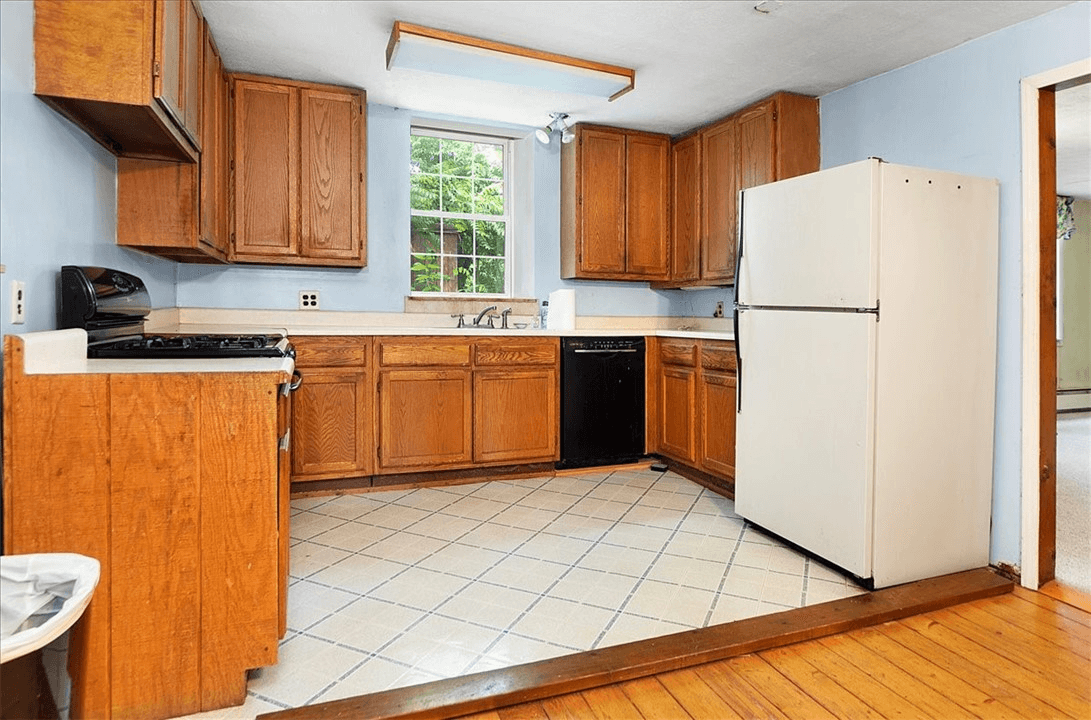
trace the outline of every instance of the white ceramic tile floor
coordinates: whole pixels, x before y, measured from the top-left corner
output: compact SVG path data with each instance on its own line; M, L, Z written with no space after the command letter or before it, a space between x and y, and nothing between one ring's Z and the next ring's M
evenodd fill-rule
M581 475L293 500L288 632L281 643L278 664L252 673L245 706L191 716L202 720L252 718L257 714L499 668L843 598L865 592L846 578L748 525L733 512L733 502L671 473L590 471Z

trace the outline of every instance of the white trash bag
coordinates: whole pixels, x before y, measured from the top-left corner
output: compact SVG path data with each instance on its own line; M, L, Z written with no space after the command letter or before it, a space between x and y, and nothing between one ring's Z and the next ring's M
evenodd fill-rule
M83 613L99 580L100 566L96 559L73 553L44 553L0 556L0 662L6 662L44 646L67 630Z

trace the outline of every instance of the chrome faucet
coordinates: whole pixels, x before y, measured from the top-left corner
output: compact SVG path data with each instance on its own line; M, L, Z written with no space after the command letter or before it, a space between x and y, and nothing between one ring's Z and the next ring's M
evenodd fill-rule
M508 307L503 311L501 312L502 322L501 329L508 329L508 317L512 312L512 308Z
M492 305L483 309L475 318L471 324L476 327L480 325L482 318L492 311L496 311L497 307L496 305ZM491 317L490 319L490 328L491 326Z

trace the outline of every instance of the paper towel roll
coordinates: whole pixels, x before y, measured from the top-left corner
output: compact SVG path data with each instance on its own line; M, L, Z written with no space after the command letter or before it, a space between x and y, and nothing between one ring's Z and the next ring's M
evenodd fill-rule
M550 293L548 300L549 304L548 329L570 330L575 329L575 289L559 289Z

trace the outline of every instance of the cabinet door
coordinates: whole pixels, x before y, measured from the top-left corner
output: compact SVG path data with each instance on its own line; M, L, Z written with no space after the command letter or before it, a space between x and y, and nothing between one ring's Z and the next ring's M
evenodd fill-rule
M156 38L153 74L154 78L153 91L156 98L193 141L198 141L200 134L200 101L199 97L201 68L202 19L196 7L191 0L159 0L156 4Z
M671 271L670 276L672 280L699 280L701 267L700 242L700 210L701 206L700 181L700 135L693 135L673 144L671 155L672 175L671 194Z
M581 142L579 169L579 214L578 271L589 273L624 273L626 268L625 257L625 135L620 132L611 132L587 129L579 134L577 142Z
M474 461L480 463L504 461L513 462L548 461L558 459L558 379L556 369L550 368L517 369L513 368L477 371L474 376Z
M234 144L234 252L236 256L265 257L273 258L296 255L298 246L298 90L289 86L238 79L235 83Z
M336 371L304 368L302 383L293 396L292 421L292 471L294 480L307 480L366 475L371 473L370 425L372 392L368 373L355 370Z
M662 136L629 135L626 140L626 270L628 274L653 279L666 279L668 272L668 223L669 137Z
M395 471L424 470L469 464L472 459L472 419L471 372L467 369L444 369L440 370L385 370L380 372L379 393L379 473Z
M736 189L735 184L736 168L736 124L732 119L701 132L702 213L701 233L704 244L702 250L701 273L703 279L733 280L736 245Z
M692 464L696 462L697 455L695 426L696 418L696 384L697 374L695 368L666 365L661 369L659 402L660 412L660 451L678 460Z
M736 177L737 187L736 191L776 181L775 158L775 106L773 102L764 102L740 115L737 121L738 135L737 173Z
M226 213L227 179L227 100L222 63L210 31L206 24L203 34L203 53L201 99L202 120L201 125L200 186L200 241L226 256L228 250Z
M362 100L359 94L303 89L300 94L301 170L300 184L301 220L301 251L304 256L325 258L356 259L361 258L361 144Z
M702 374L700 386L700 432L701 436L700 451L700 467L710 473L721 476L734 477L736 401L736 378L734 374L704 370Z

